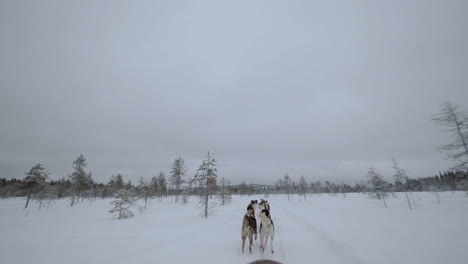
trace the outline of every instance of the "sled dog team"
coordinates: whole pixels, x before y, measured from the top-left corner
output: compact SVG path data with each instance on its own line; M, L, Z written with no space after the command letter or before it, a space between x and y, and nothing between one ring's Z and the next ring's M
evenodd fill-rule
M249 252L252 253L252 247L253 237L257 238L257 217L259 218L260 226L259 230L260 236L260 249L263 253L268 243L268 238L270 238L271 252L274 253L273 246L274 233L275 229L270 213L270 206L268 201L261 199L260 203L256 200L252 200L247 207L247 212L244 217L242 227L241 233L242 243L242 254L244 251L244 247L246 238L249 237Z

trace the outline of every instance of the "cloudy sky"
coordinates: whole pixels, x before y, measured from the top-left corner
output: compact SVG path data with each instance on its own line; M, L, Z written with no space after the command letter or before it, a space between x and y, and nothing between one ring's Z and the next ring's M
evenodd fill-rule
M443 101L450 100L466 110L468 105L468 1L229 1L28 1L2 0L0 6L0 177L21 178L35 163L43 163L57 180L71 172L72 161L80 154L84 154L95 179L107 182L112 174L122 173L126 179L149 178L162 170L168 174L172 160L179 156L185 158L191 177L209 149L218 161L219 173L234 182L273 183L287 172L296 179L302 174L309 180L332 180L352 183L363 180L368 167L373 166L390 180L392 157L396 157L411 177L430 176L453 165L435 148L447 142L449 137L430 121Z

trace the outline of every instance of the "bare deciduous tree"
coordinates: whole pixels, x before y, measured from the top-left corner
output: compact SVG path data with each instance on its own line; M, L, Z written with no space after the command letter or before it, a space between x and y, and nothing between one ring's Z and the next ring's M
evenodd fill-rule
M442 126L447 128L446 132L450 132L451 141L447 144L439 148L447 153L447 157L455 161L456 163L453 169L464 170L468 170L468 119L467 114L456 105L449 102L444 102L440 111L437 115L433 117L434 124Z
M404 190L408 205L409 209L412 210L411 202L409 196L409 195L405 187L408 180L408 178L404 169L400 168L395 158L392 159L393 165L393 167L395 171L394 177L395 181L395 185L400 185L404 188L401 188Z

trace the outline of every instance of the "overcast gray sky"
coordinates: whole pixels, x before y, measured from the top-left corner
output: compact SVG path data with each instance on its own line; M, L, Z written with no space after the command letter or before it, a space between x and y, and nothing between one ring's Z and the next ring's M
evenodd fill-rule
M364 179L368 166L374 166L390 180L392 157L396 157L411 177L430 176L453 165L435 147L448 142L448 135L432 124L431 118L443 101L450 100L467 110L468 103L468 1L185 1L31 1L1 0L0 9L0 177L21 178L35 163L43 163L57 180L72 171L72 162L80 153L84 154L95 179L106 183L112 174L122 173L126 179L149 178L162 170L168 174L172 160L179 155L186 160L191 178L209 149L218 161L219 173L234 182L273 183L287 172L296 179L303 174L307 180L329 180L353 183Z

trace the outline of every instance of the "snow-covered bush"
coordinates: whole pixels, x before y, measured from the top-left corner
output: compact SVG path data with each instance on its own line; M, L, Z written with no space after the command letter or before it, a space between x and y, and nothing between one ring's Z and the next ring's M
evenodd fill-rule
M129 209L132 205L133 204L133 200L130 195L129 191L125 189L123 189L118 191L115 197L116 199L111 202L111 204L115 207L109 211L110 213L114 214L114 218L120 219L124 219L129 218L134 216L134 215Z

